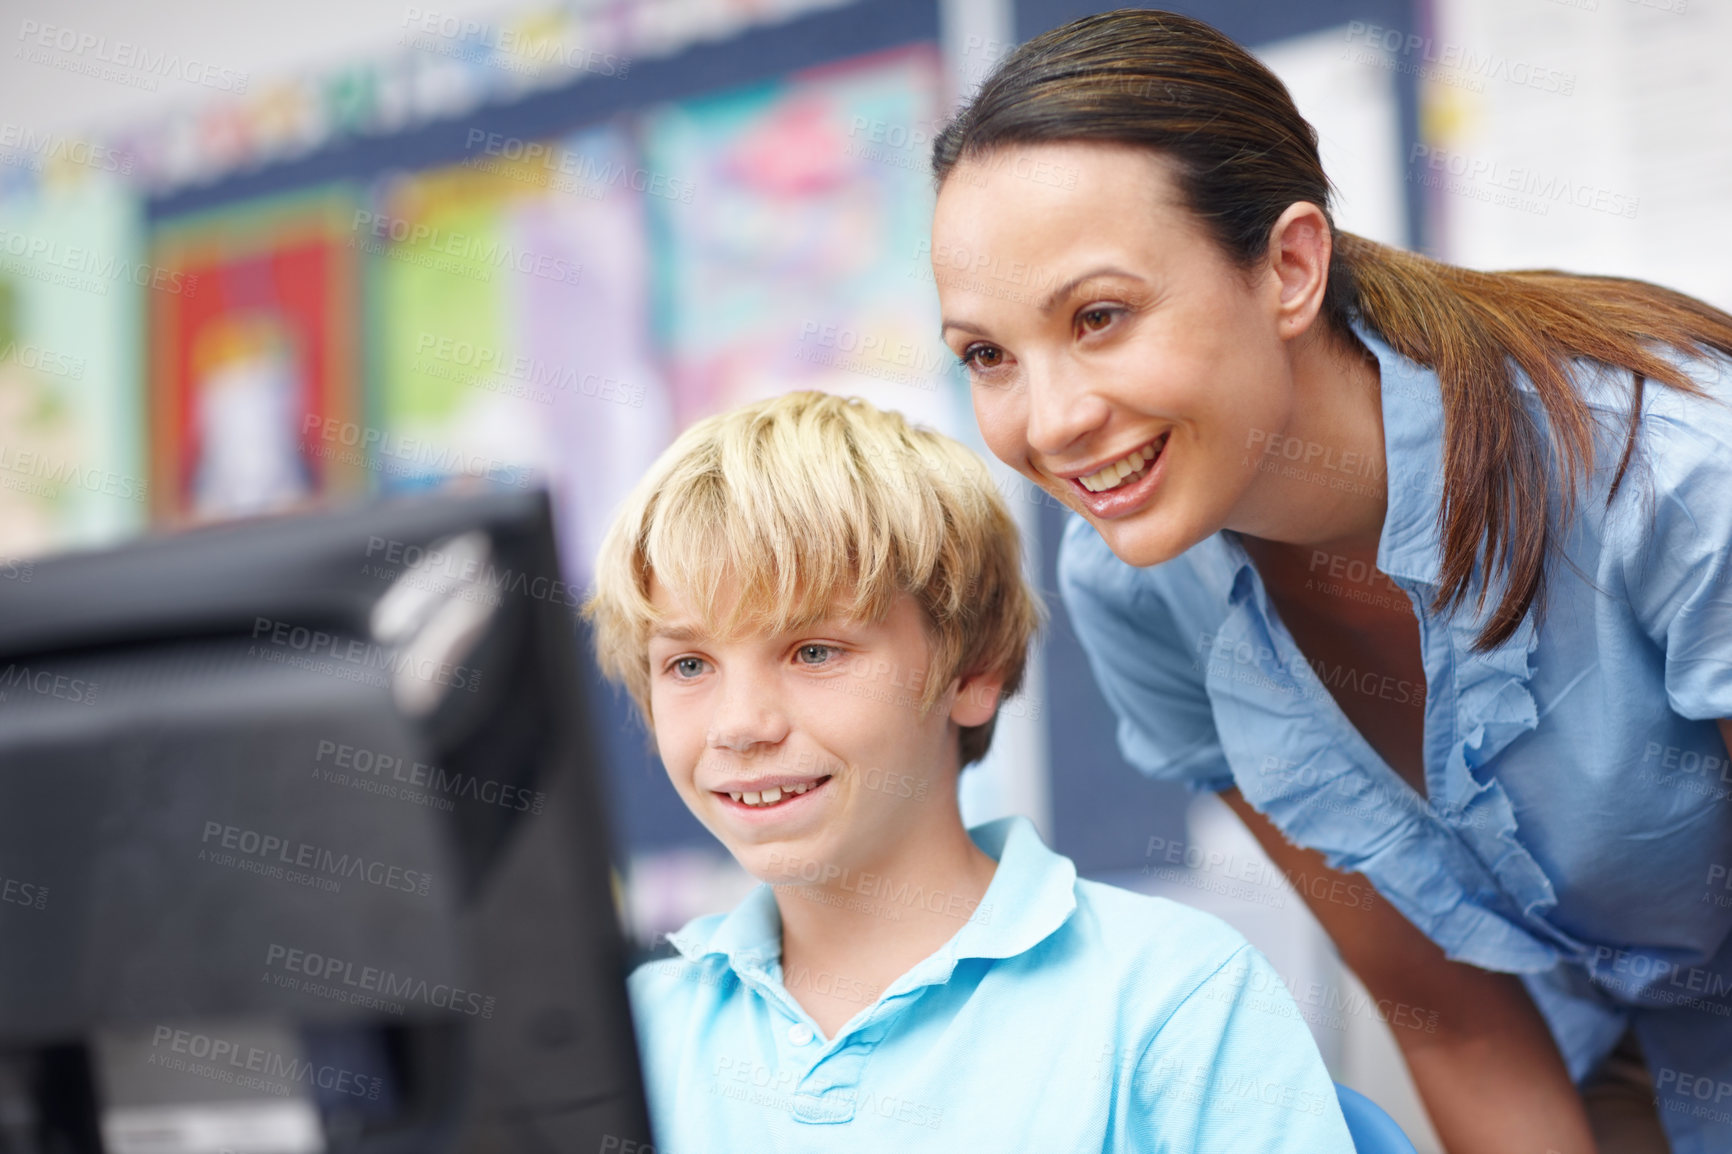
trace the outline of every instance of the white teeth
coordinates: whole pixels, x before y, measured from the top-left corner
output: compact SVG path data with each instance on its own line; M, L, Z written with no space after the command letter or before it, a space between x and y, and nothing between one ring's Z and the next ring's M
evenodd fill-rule
M741 793L730 792L729 796L735 801L754 807L766 807L775 805L789 798L803 794L815 788L822 783L814 782L775 787L771 787L755 792L750 791Z
M1163 434L1160 439L1148 446L1135 451L1094 473L1079 479L1089 492L1100 492L1117 486L1127 477L1142 470L1147 463L1155 458L1166 442L1167 434Z

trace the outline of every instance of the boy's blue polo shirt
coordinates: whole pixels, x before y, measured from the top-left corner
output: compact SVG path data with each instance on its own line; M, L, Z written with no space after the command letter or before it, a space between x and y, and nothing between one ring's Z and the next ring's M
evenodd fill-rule
M1006 818L969 831L979 847L1000 863L977 911L959 914L956 936L873 999L862 989L862 1010L829 1041L784 986L779 913L770 886L760 886L730 914L699 918L669 938L682 957L646 963L629 981L658 1153L821 1150L828 1154L939 1151L1159 1151L1174 1154L1351 1154L1353 1149L1326 1069L1298 1010L1267 961L1222 921L1176 903L1078 879L1072 862L1046 848L1026 818ZM871 895L888 916L899 902L935 901L932 895L888 894L880 886Z

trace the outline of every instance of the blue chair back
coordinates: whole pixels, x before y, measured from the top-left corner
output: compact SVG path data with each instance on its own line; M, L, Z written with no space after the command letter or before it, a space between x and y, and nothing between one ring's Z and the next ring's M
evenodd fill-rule
M1355 1147L1356 1154L1416 1154L1415 1148L1395 1121L1371 1099L1347 1087L1336 1084L1338 1099Z

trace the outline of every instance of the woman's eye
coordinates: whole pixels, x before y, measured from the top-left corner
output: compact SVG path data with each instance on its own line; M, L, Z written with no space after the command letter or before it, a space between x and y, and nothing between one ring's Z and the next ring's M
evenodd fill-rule
M677 678L688 679L698 676L702 671L704 663L701 659L693 657L682 657L673 662L671 668Z
M1078 315L1079 326L1086 331L1098 331L1110 324L1113 316L1114 310L1105 307L1087 309Z
M991 370L1002 364L1003 352L995 347L984 344L974 344L965 349L959 358L959 362L965 369L981 371Z
M832 658L838 651L832 646L820 644L806 644L798 648L797 656L802 664L809 665L822 665Z

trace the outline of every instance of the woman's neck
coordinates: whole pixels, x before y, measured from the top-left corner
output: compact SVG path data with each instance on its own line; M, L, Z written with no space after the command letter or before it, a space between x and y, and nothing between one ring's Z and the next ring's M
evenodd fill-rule
M1296 339L1289 349L1294 401L1287 427L1267 439L1274 468L1266 468L1226 526L1242 535L1288 549L1324 549L1344 553L1376 553L1387 505L1387 471L1378 362L1357 339L1337 337L1320 318L1308 333ZM1303 448L1295 460L1291 445Z

